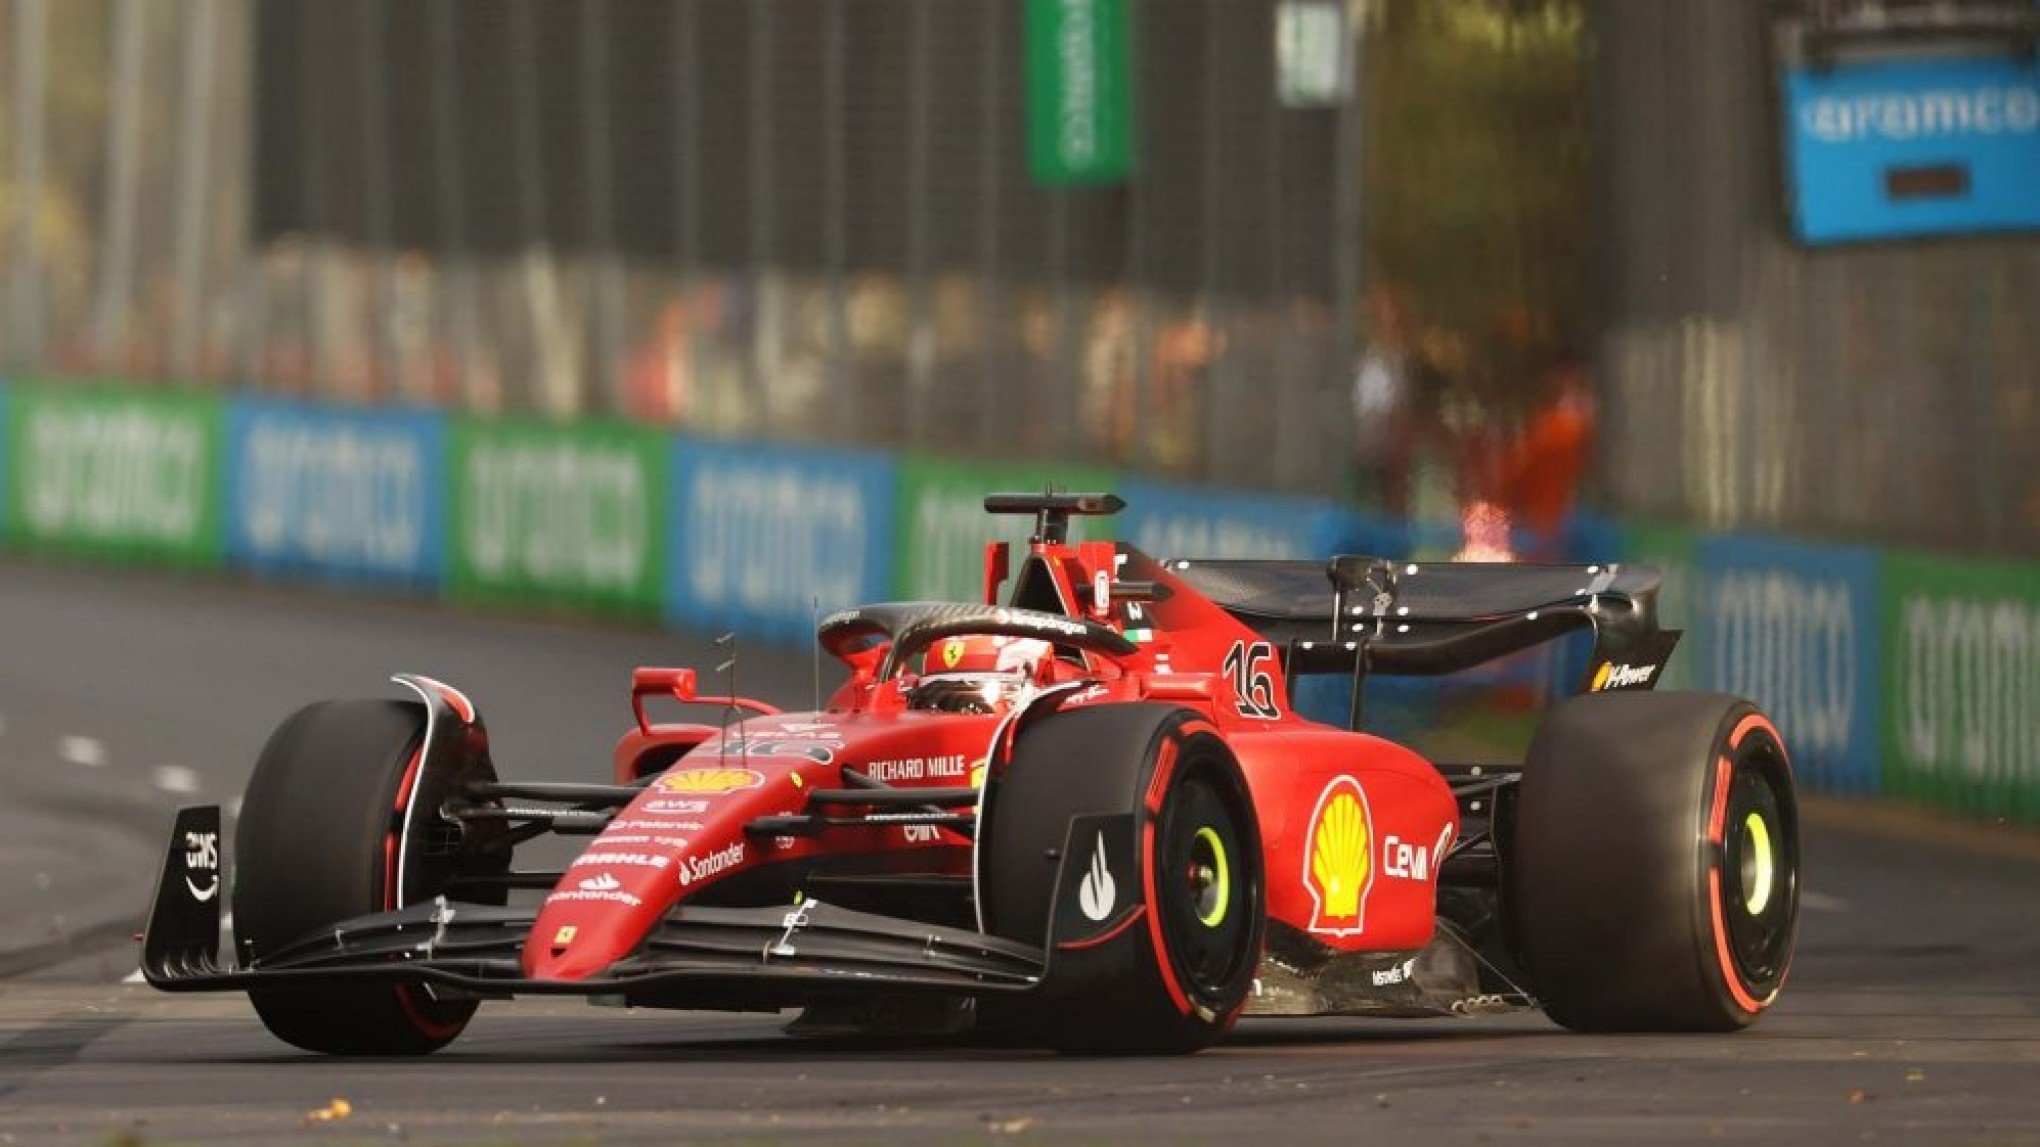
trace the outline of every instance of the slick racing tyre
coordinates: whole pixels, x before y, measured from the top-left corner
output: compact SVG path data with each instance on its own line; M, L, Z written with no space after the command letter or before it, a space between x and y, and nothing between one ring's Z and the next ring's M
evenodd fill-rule
M427 718L421 703L363 698L314 704L287 718L265 745L245 795L236 832L237 877L232 898L234 928L243 964L259 968L264 957L332 923L432 898L457 875L505 867L474 834L462 836L435 812L459 784L496 779L486 760L436 761L416 781ZM364 982L252 989L249 996L264 1025L280 1039L309 1051L353 1055L423 1054L438 1049L460 1034L478 1006L472 1000L437 1000L420 985ZM404 890L397 887L399 854L405 856ZM407 799L417 803L417 815L407 817Z
M1010 763L986 794L980 872L988 929L998 936L1049 948L1046 976L1039 990L1009 1003L1008 1012L1025 1012L1025 1034L1066 1052L1093 1054L1186 1053L1205 1047L1229 1029L1242 1007L1260 959L1265 923L1265 892L1260 834L1247 786L1231 753L1211 725L1191 712L1164 705L1125 705L1071 710L1050 715L1020 732ZM986 1000L990 1015L1002 1005Z
M1553 710L1529 750L1505 863L1509 918L1534 990L1554 1020L1579 1031L1729 1031L1751 1024L1778 995L1794 952L1799 898L1799 829L1791 770L1783 743L1772 723L1747 700L1716 694L1626 692L1577 696Z

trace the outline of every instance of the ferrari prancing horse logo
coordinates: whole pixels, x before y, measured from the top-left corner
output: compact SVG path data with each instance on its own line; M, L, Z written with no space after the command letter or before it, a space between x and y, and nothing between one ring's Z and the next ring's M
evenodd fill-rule
M1315 904L1308 931L1333 936L1355 935L1364 931L1364 914L1374 875L1370 856L1373 831L1365 793L1353 776L1339 775L1328 784L1319 797L1304 844L1303 881Z

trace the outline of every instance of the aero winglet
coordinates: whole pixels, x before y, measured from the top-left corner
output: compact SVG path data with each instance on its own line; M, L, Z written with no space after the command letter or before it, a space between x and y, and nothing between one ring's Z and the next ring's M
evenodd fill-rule
M222 899L224 895L220 811L217 805L186 807L177 814L145 933L142 968L146 980L159 987L172 987L176 981L217 972Z

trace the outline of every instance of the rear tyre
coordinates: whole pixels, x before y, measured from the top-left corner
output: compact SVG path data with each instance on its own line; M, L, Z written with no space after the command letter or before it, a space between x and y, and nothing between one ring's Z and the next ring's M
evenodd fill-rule
M1211 725L1191 712L1158 704L1079 709L1052 715L1022 732L1008 767L986 799L983 889L988 926L994 934L1032 944L1054 944L1044 984L1016 1007L985 1001L988 1014L1025 1012L1025 1033L1064 1052L1091 1054L1167 1054L1197 1051L1219 1038L1237 1018L1258 966L1266 924L1261 843L1253 805L1237 763ZM1066 845L1082 863L1093 859L1087 841L1070 839L1073 817L1130 814L1135 844L1127 882L1136 889L1107 920L1105 933L1077 943L1058 943L1050 921L1066 914L1054 903Z
M1787 753L1773 724L1747 700L1715 694L1626 692L1580 696L1557 707L1538 734L1527 757L1507 860L1508 914L1534 989L1553 1020L1579 1031L1730 1031L1751 1024L1776 997L1788 970L1796 939L1800 855L1796 801Z
M335 922L427 899L444 890L457 873L493 867L472 838L464 840L433 814L458 784L496 778L487 761L438 762L411 786L426 728L425 709L415 702L363 698L314 704L289 717L267 741L244 797L236 834L237 877L232 898L236 939L244 964L256 964L282 948ZM437 1000L418 984L336 983L322 986L252 989L249 997L266 1028L279 1038L305 1050L344 1055L406 1055L432 1052L459 1035L477 1008L473 1000ZM412 817L403 889L397 888L397 862L406 821L406 800L414 791L419 813Z

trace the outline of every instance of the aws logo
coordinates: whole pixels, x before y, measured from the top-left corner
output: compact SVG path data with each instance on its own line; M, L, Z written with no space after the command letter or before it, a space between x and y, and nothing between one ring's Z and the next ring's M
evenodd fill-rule
M1353 777L1342 775L1333 779L1324 789L1317 802L1304 845L1303 881L1315 904L1308 931L1333 936L1355 935L1363 931L1366 903L1375 875L1371 857L1374 832L1365 793Z

